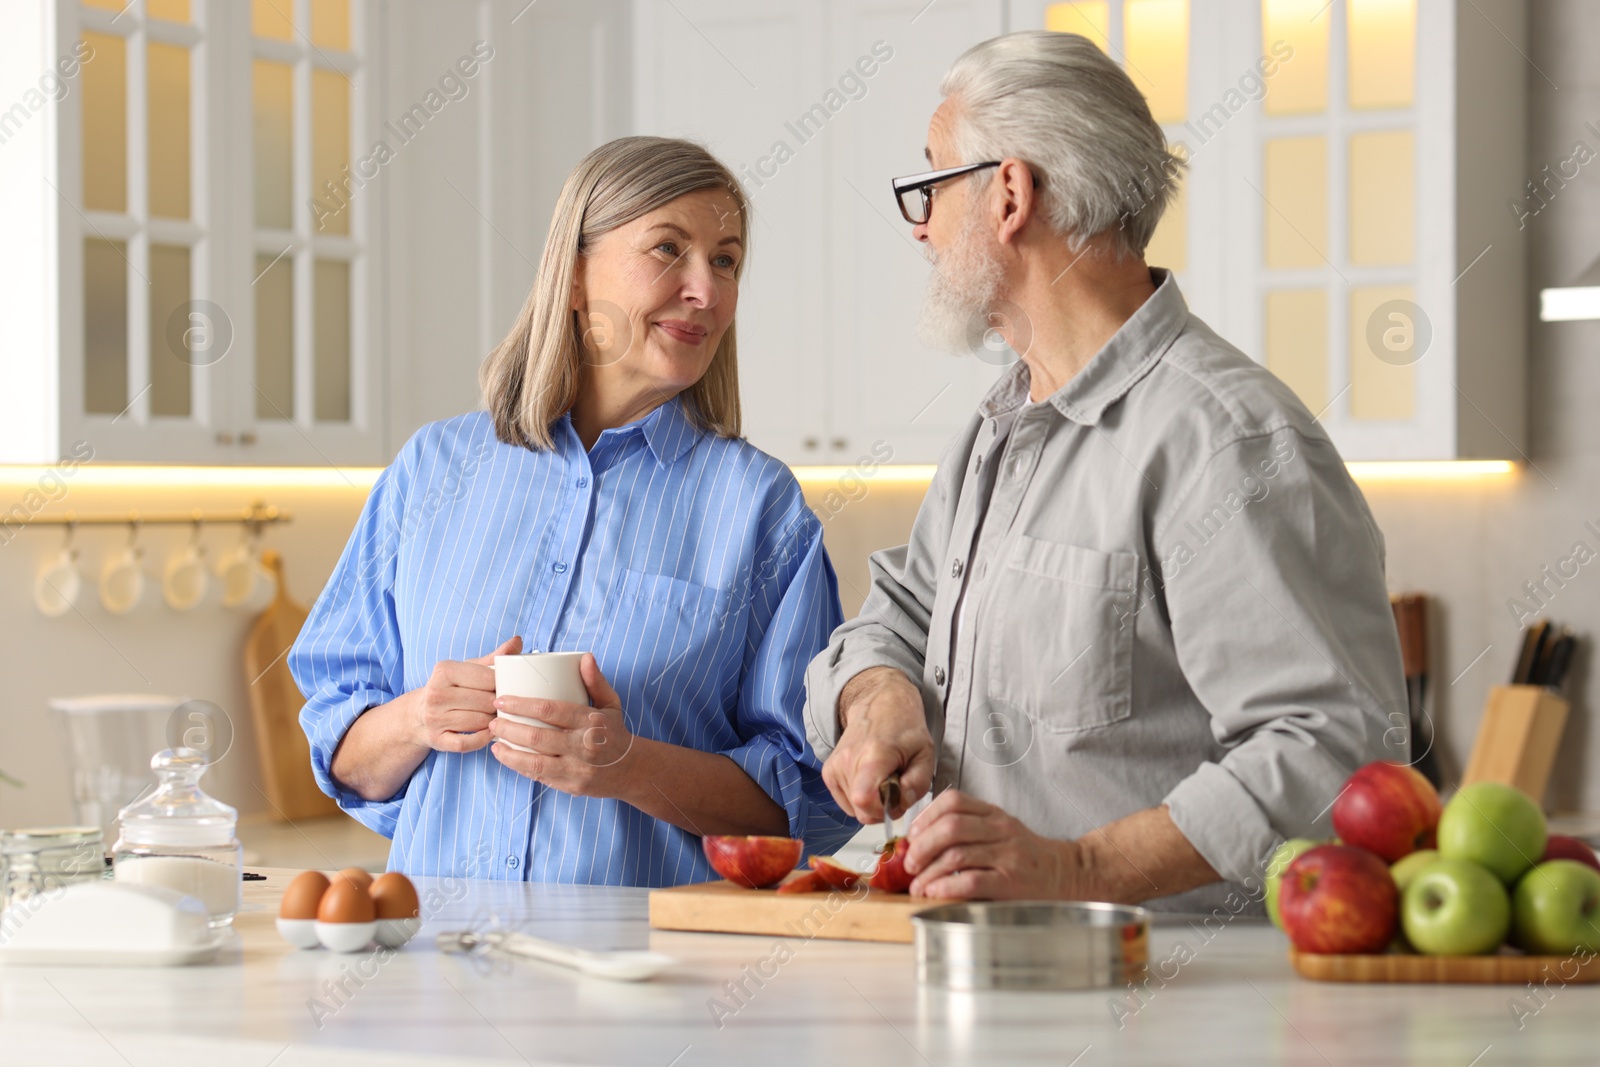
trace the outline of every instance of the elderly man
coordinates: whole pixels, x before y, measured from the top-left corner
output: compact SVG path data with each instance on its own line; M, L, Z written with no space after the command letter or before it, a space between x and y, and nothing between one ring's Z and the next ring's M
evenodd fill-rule
M1026 31L980 43L953 63L927 133L929 173L895 182L902 209L935 266L920 331L957 349L992 324L1019 355L944 455L906 546L873 555L872 588L859 616L837 630L807 673L809 734L833 797L863 822L880 820L879 783L898 772L905 805L932 789L937 796L909 830L913 893L936 897L1150 900L1169 910L1241 912L1260 896L1263 866L1285 836L1330 836L1326 812L1348 774L1370 759L1407 759L1408 745L1389 714L1405 708L1399 647L1383 579L1383 540L1331 441L1289 389L1190 314L1172 276L1142 258L1179 169L1143 99L1125 74L1085 38Z

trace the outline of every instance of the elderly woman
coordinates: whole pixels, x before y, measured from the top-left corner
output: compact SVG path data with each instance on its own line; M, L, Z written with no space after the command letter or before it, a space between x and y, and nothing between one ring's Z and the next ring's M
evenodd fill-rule
M830 851L858 828L830 799L801 721L803 668L842 619L836 584L818 524L787 467L741 440L734 322L749 227L738 181L704 149L684 141L634 136L605 144L582 160L564 183L536 282L510 334L481 368L485 410L423 427L377 481L348 545L288 659L307 702L301 716L318 784L359 821L393 839L390 870L489 878L654 886L714 878L698 841L706 833L803 837L810 851ZM491 657L525 651L587 651L580 668L592 706L496 697ZM543 721L548 730L497 718L496 710Z

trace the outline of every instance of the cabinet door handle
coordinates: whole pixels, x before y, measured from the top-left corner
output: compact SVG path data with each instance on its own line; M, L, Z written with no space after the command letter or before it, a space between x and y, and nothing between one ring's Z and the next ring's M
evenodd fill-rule
M831 445L834 450L843 450L847 448L849 443L848 438L842 437L836 437L831 440Z
M815 450L819 448L821 443L818 437L811 436L804 438L802 443L805 450Z
M252 432L246 431L239 434L239 443L246 446L253 445L257 442L257 436Z
M231 432L219 431L215 436L216 443L223 445L232 445L234 442L234 436Z

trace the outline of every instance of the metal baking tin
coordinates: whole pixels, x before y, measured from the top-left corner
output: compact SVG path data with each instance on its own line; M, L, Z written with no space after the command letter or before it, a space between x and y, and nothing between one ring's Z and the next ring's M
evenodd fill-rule
M966 902L938 906L913 915L918 983L958 990L996 989L1067 990L1117 987L1144 979L1147 963L1150 913L1141 907L1092 902Z

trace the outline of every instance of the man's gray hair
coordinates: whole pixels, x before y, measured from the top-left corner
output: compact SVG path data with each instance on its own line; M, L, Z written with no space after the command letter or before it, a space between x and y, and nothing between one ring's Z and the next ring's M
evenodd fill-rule
M1038 185L1045 219L1077 251L1094 235L1115 229L1119 254L1142 255L1181 177L1183 161L1171 151L1143 96L1122 69L1084 36L1046 31L1021 31L983 41L957 58L942 80L941 94L959 102L953 134L959 164L1015 157L1028 164ZM994 175L978 171L973 183L986 186Z

